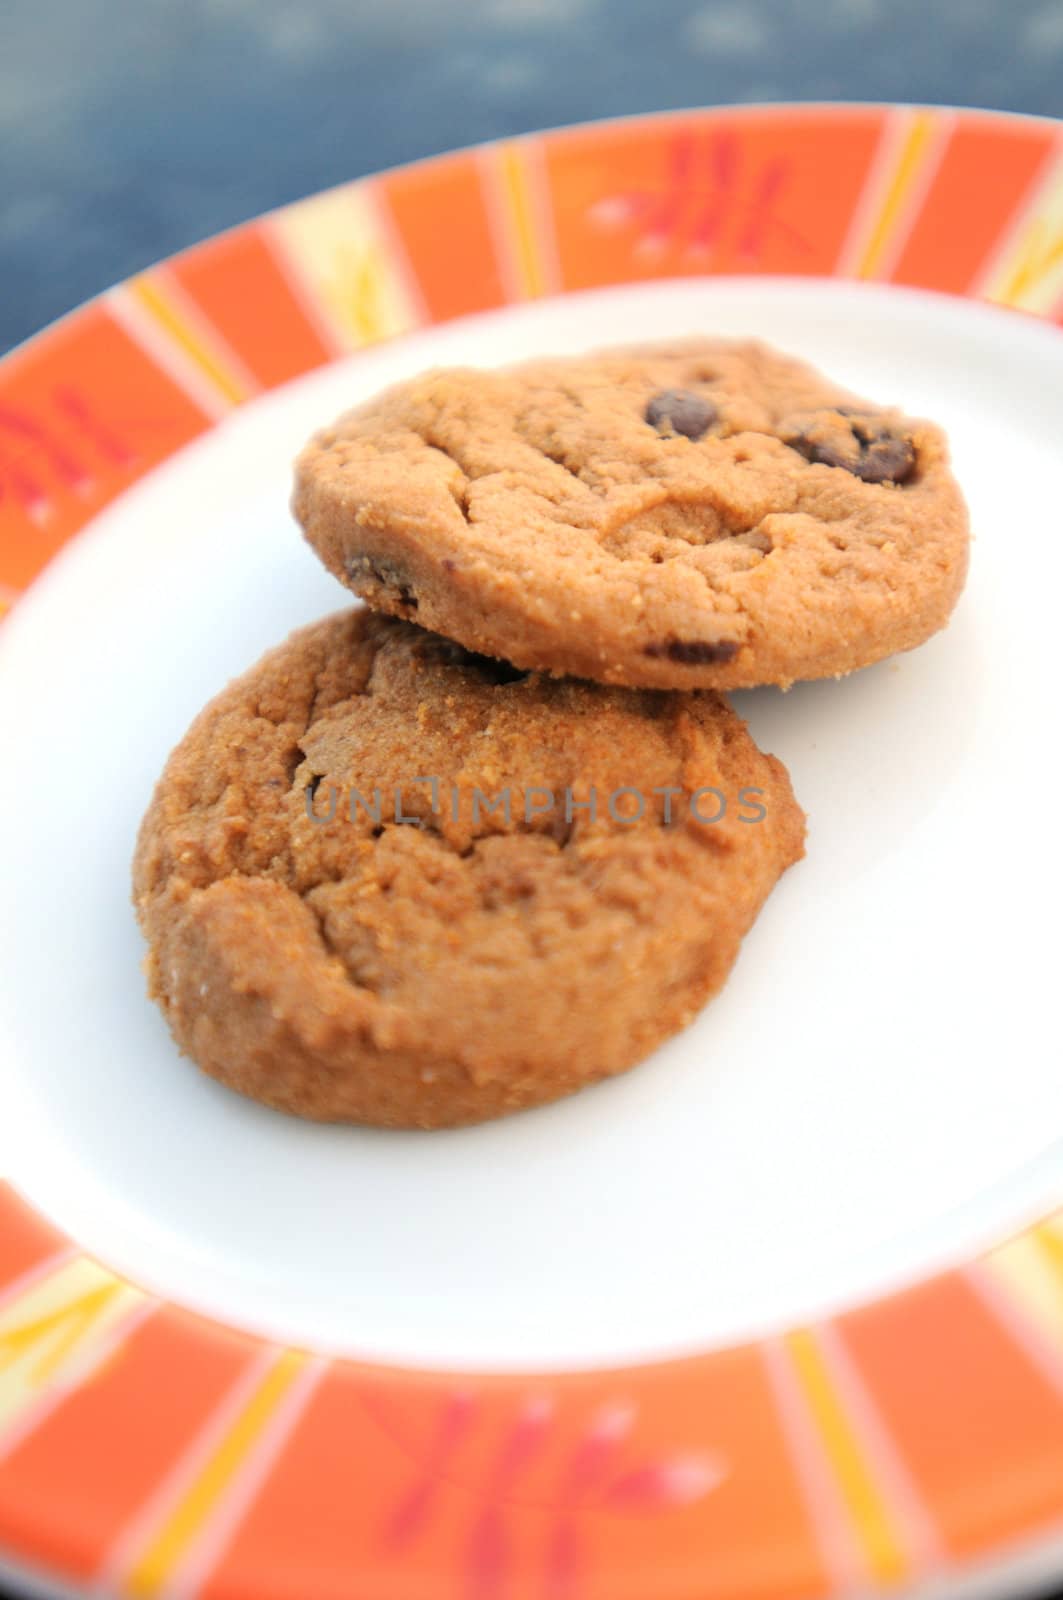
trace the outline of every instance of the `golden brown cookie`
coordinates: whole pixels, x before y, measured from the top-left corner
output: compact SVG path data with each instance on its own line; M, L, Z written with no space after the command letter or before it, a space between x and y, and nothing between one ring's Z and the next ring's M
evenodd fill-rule
M437 630L476 650L531 668L631 686L733 688L842 674L918 644L944 625L964 584L968 544L967 514L939 428L857 399L811 369L758 343L699 340L536 362L502 371L436 370L385 393L318 434L298 459L294 508L310 542L332 572L376 608Z
M724 981L746 932L780 873L803 853L804 821L781 763L757 750L742 722L717 694L631 693L511 670L413 626L357 608L298 632L208 705L170 758L142 826L134 864L135 906L149 946L149 983L179 1044L206 1072L257 1100L311 1118L428 1128L476 1121L552 1099L632 1065L685 1023Z

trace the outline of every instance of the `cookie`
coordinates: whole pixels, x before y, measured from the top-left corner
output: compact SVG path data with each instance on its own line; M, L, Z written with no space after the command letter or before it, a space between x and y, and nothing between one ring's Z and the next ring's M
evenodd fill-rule
M939 428L855 398L808 367L757 343L700 340L535 362L501 371L437 370L388 391L317 435L298 459L293 507L308 539L330 570L372 606L447 634L471 649L535 669L632 686L737 688L843 674L919 644L944 625L964 584L968 545L968 518Z
M208 705L169 760L141 828L134 864L134 901L149 948L149 985L179 1045L210 1075L265 1104L309 1118L427 1129L469 1123L547 1101L629 1067L687 1022L725 979L745 934L780 873L803 853L803 820L782 764L758 750L737 715L715 694L632 693L514 670L412 626L357 607L298 632Z

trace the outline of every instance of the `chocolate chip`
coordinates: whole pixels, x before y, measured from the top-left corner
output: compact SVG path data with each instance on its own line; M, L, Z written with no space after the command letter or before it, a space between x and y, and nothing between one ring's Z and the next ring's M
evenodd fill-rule
M417 635L412 647L412 655L418 661L428 664L448 666L460 666L465 664L468 658L468 652L458 643L441 635L425 633Z
M693 441L700 439L718 421L718 411L712 403L693 391L681 389L668 389L655 394L646 405L644 415L646 422L664 434L671 433L684 436Z
M665 658L676 663L692 665L730 662L740 648L736 642L728 641L714 642L678 639L647 645L642 653L651 658Z
M812 463L844 469L867 483L900 485L907 481L915 467L916 457L912 440L894 429L878 415L849 406L839 406L791 420L782 430L782 439Z
M517 668L506 660L470 653L467 664L494 686L504 686L524 679L530 674Z
M407 612L417 611L418 601L407 574L397 566L374 557L354 553L346 561L347 572L357 588L359 580L366 581L388 591L390 597Z
M525 679L529 674L505 660L470 651L456 642L438 635L426 634L423 639L418 640L414 648L414 657L423 662L473 671L494 686L502 686Z

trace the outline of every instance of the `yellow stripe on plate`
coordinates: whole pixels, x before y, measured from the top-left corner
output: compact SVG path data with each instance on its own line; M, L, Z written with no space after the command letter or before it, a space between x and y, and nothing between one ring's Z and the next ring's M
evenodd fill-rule
M1055 161L1037 192L978 288L983 295L993 301L1040 315L1052 315L1063 291L1063 155Z
M985 1267L1006 1292L1026 1313L1054 1347L1063 1353L1063 1238L1049 1222L1028 1231L988 1254L985 1259Z
M192 361L224 399L233 405L239 405L249 397L248 389L181 311L157 280L147 273L130 280L125 287L134 301Z
M0 1312L0 1435L18 1424L55 1386L70 1386L92 1372L122 1320L144 1302L145 1295L85 1258L69 1259L6 1304Z
M258 1383L197 1474L127 1575L124 1586L127 1593L139 1597L154 1597L160 1595L233 1480L244 1466L305 1364L306 1356L296 1352L283 1352Z
M914 113L891 172L886 182L880 206L855 269L855 275L862 278L873 278L877 275L913 192L922 175L931 152L939 121L937 113L927 111Z
M302 299L330 345L338 351L351 350L413 330L422 320L405 271L380 217L371 182L365 181L321 194L279 211L268 221L271 236Z
M1034 1231L1035 1236L1058 1275L1060 1289L1063 1294L1063 1214L1057 1214L1040 1224Z
M1017 253L1018 258L996 297L1005 304L1021 308L1047 310L1063 277L1063 229L1057 229L1046 219L1036 218L1030 225L1020 242Z
M526 151L517 140L500 145L497 152L515 262L521 290L526 298L539 298L547 292L546 274L540 251L533 190L533 179L528 169Z
M889 1509L868 1462L856 1430L839 1395L823 1352L811 1330L796 1330L784 1338L803 1393L810 1410L869 1573L880 1583L895 1582L906 1574L909 1565Z

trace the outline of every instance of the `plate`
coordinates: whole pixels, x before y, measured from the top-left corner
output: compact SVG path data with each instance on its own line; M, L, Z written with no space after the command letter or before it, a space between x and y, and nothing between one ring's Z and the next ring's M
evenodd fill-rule
M0 951L0 1548L10 1570L45 1593L258 1600L646 1600L735 1600L979 1592L1040 1581L1063 1566L1063 1089L1057 1026L1059 717L1050 661L1063 563L1056 517L1063 425L1063 127L1047 121L917 107L783 106L700 111L577 127L449 156L332 190L206 243L110 291L0 364L0 716L14 748L0 809L7 849ZM757 334L811 359L854 388L944 421L977 536L969 585L952 625L924 648L846 679L736 696L758 742L784 758L811 821L809 856L772 895L723 996L637 1071L555 1106L481 1128L428 1136L306 1126L237 1099L182 1063L144 991L127 881L133 835L165 756L207 697L293 627L345 603L299 538L286 509L292 455L312 426L382 385L434 363L479 362L693 331Z

